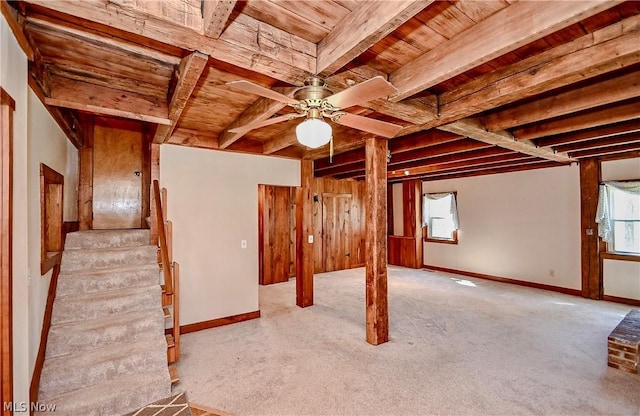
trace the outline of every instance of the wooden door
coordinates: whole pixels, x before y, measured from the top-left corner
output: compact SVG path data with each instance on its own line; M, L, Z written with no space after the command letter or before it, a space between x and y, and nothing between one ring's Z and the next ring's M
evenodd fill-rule
M294 210L292 192L292 188L288 187L265 185L259 185L259 283L263 285L285 282L295 273L295 222L292 222Z
M322 197L323 203L323 254L325 265L325 271L330 271L341 270L350 268L351 244L350 213L352 198L351 194L339 194L323 193Z
M96 120L94 129L93 192L93 229L114 229L141 228L143 224L143 143L143 138L141 126L138 122L114 120Z

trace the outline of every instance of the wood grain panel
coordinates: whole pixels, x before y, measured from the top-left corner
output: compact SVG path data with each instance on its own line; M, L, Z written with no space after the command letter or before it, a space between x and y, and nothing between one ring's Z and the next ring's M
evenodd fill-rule
M94 171L93 188L93 229L114 229L139 228L143 225L142 210L142 136L141 125L136 122L120 121L102 119L96 122L94 130L94 154L93 167Z
M417 257L416 256L416 246L414 237L392 236L388 236L388 262L389 264L413 268L416 268Z
M291 266L292 240L291 236L292 226L292 212L291 189L287 187L266 185L259 185L259 264L259 283L265 285L284 282L288 281L291 274Z
M582 296L594 299L601 299L603 294L603 284L601 262L599 257L600 247L597 224L595 221L601 173L600 162L594 158L580 161L580 188L581 210L581 260L582 282Z
M323 234L324 238L323 245L324 260L326 272L338 270L350 269L351 243L350 239L351 235L351 208L352 194L334 194L324 193L322 198L323 202Z

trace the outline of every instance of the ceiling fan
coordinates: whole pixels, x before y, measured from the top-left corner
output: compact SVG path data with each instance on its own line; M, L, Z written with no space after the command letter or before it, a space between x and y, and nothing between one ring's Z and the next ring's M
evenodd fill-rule
M227 82L228 86L247 92L285 103L295 109L295 113L287 114L248 124L229 130L230 132L243 134L251 130L277 123L304 117L307 118L296 127L296 135L300 143L312 148L317 148L329 142L332 138L331 126L324 121L325 117L338 124L364 131L388 138L394 137L403 126L342 111L349 107L396 93L396 88L381 76L374 77L334 94L327 86L324 80L316 75L305 80L304 85L294 92L293 98L245 80Z

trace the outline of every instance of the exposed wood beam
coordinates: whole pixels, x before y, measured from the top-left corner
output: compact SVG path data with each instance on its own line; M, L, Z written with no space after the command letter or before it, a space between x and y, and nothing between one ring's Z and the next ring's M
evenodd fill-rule
M357 149L363 147L365 143L363 136L355 138L351 137L344 140L338 137L339 138L334 137L334 153L336 154L345 152ZM324 146L316 149L309 149L305 152L303 157L306 159L317 160L323 158L330 158L330 150L328 146Z
M444 124L535 95L591 78L637 63L640 59L640 16L635 16L546 51L478 78L456 89L446 92L440 96L441 108L441 117L438 122Z
M183 58L176 73L177 83L169 104L169 117L172 123L168 125L159 125L153 139L153 143L165 143L171 135L176 126L185 107L198 81L208 62L208 56L196 51Z
M519 140L529 140L556 134L565 133L588 128L630 120L640 119L640 101L633 101L598 109L586 111L574 116L566 116L561 118L526 126L512 130L515 137Z
M558 162L563 162L568 163L574 161L565 154L556 153L548 149L538 148L530 141L518 141L509 133L505 131L495 132L487 132L484 128L477 120L471 119L465 119L440 127L440 129L465 136L482 142L498 146L526 154Z
M508 108L488 115L481 120L484 127L490 131L501 130L569 114L637 97L640 89L640 72L633 72L581 88L553 95L542 99Z
M462 171L443 174L429 174L420 177L421 180L426 181L431 181L453 179L476 176L480 176L505 173L520 171L563 166L554 161L541 160L543 161L536 161L525 164L517 164L514 166L501 167L486 169L474 169L467 171ZM394 180L394 182L398 182L401 180Z
M291 123L291 125L284 130L276 134L275 137L270 140L264 144L264 154L273 154L294 144L297 143L296 129L297 123Z
M551 2L542 7L537 2L519 2L512 4L451 39L441 46L428 52L391 74L390 81L400 92L390 100L399 101L477 66L568 26L616 5L618 2L600 1L581 1L579 2Z
M301 186L296 189L296 301L296 305L300 307L307 307L313 305L314 299L314 251L313 240L309 241L314 233L314 229L313 225L314 221L313 190L313 161L303 160L301 163Z
M53 106L75 109L92 113L134 119L153 123L169 125L171 121L168 117L168 110L165 102L156 98L143 96L133 93L97 86L92 84L55 77L51 82L51 91L49 97L45 97L45 104Z
M428 122L437 118L437 98L433 96L416 99L406 100L402 102L394 103L385 98L381 98L364 103L359 104L359 106L372 109L382 114L389 115L401 120L409 122L413 124L423 124ZM377 76L382 76L387 79L387 74L364 65L353 68L347 70L331 76L325 80L329 88L337 92Z
M250 106L244 111L231 123L223 131L220 136L220 148L227 148L242 137L244 133L231 133L229 130L251 123L266 120L284 108L287 104L264 97L260 97ZM273 89L285 95L290 96L295 90L295 88L275 88ZM284 146L277 149L275 147L269 148L268 155L288 146ZM265 143L265 150L266 148L269 143Z
M0 6L2 14L5 18L15 38L29 61L33 61L35 56L34 51L24 32L24 17L18 13L18 11L11 7L6 0L0 0Z
M599 157L605 155L609 155L618 153L622 154L626 153L640 150L640 142L636 141L635 143L630 143L626 144L586 150L571 152L569 156L579 159L595 157Z
M555 147L553 148L559 152L571 152L590 149L604 148L606 147L628 143L640 143L640 133L634 132L623 134L607 137L609 138L601 138L594 140L585 141L573 143Z
M600 126L588 129L535 139L536 145L540 147L556 146L566 144L583 141L612 136L625 133L638 132L640 131L640 119L608 125Z
M456 154L460 152L464 152L474 150L490 147L488 144L480 141L470 140L463 138L463 139L431 146L419 148L414 150L400 153L393 155L388 165L391 168L405 162L410 162L437 156L450 155Z
M230 22L227 28L217 40L200 33L201 25L197 30L176 22L160 18L129 3L106 2L102 0L85 0L81 2L71 2L63 0L29 0L30 3L78 18L105 25L104 31L108 33L110 27L135 35L142 36L173 46L192 51L198 50L218 60L263 74L293 84L298 84L315 71L315 55L316 49L314 44L258 21L248 16L242 15Z
M507 155L520 154L511 150L493 146L470 150L468 150L455 153L446 153L439 155L435 155L420 159L396 164L390 167L390 170L403 171L408 169L412 169L439 164L445 164L459 162L472 161L478 159L485 159ZM483 142L475 142L479 144Z
M176 128L170 137L167 143L182 145L192 147L196 147L210 149L218 149L218 136L212 133L182 128Z
M538 161L540 160L531 156L518 153L513 153L500 156L481 158L469 160L457 161L452 161L448 163L434 164L418 167L408 170L401 169L388 172L388 178L393 179L400 178L409 179L417 177L421 177L429 173L444 173L452 171L457 171L475 169L488 169L496 167L511 166L515 164L521 164L527 161Z
M29 72L28 83L30 87L65 134L74 146L79 149L82 148L85 142L85 135L88 134L84 129L82 124L75 113L71 110L64 108L46 105L46 100L50 91L49 74L36 50L36 58L29 62Z
M226 25L230 15L236 3L236 0L202 0L203 30L205 35L211 38L217 38L220 36Z
M387 140L373 136L369 136L365 140L366 168L365 230L366 288L366 341L374 346L387 342L389 338L388 301L387 290L387 234L386 230L387 222L387 208L386 204L387 190L386 166L387 160Z
M330 75L351 61L430 4L432 0L397 0L392 2L382 1L369 1L360 3L360 6L344 17L323 40L319 42L317 49L317 63L316 72L324 76Z

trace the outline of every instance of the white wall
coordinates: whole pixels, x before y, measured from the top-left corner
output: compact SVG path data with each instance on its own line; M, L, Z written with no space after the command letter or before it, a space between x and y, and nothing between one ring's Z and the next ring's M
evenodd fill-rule
M30 374L32 373L37 355L48 290L52 274L52 269L43 276L40 275L41 226L40 209L40 164L43 163L64 176L64 204L63 217L65 221L77 221L77 213L78 152L50 115L34 93L29 88L28 97L28 197L29 278L29 330L30 348L29 352Z
M28 402L29 386L31 375L29 368L29 354L30 344L28 327L29 321L28 286L29 267L28 258L27 192L27 127L28 97L27 74L27 59L14 37L5 19L0 17L0 85L12 96L16 104L14 115L13 144L13 263L13 352L14 402Z
M173 245L174 260L180 264L181 276L181 325L211 320L258 310L258 184L266 184L288 186L300 186L300 162L295 160L191 148L163 144L161 148L160 165L161 186L168 189L168 219L173 222ZM247 240L247 249L241 249L241 240Z
M605 295L640 300L640 262L624 261L607 259L604 261L603 282ZM612 161L606 161L602 163L601 172L603 181L621 180L636 180L640 179L640 158L631 158Z
M13 137L13 299L13 340L14 402L29 402L29 387L39 345L43 318L51 275L51 271L44 276L40 276L40 188L39 165L43 162L65 176L64 209L64 220L77 220L77 151L69 142L43 106L29 88L27 82L27 60L12 34L4 18L0 18L0 84L16 102Z
M456 191L460 225L458 245L424 242L424 264L574 289L581 289L579 168L575 165L562 167L423 183L423 192L439 192Z
M391 184L392 188L393 220L393 231L392 235L397 236L404 236L404 210L403 191L403 187L402 183Z

